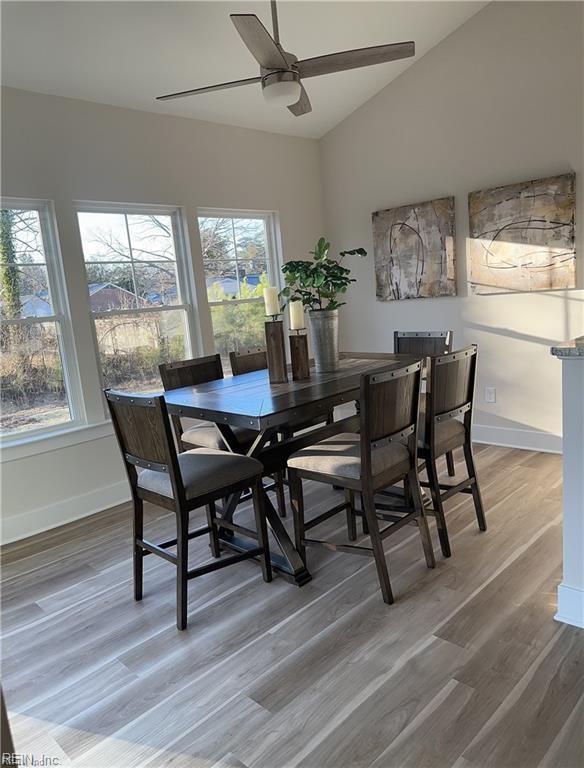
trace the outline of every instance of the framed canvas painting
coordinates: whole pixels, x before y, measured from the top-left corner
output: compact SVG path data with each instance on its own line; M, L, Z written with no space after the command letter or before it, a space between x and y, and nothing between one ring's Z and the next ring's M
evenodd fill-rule
M469 214L469 276L470 292L474 294L543 291L574 288L576 283L575 218L575 174L571 173L471 193L468 198Z
M376 212L372 216L377 300L388 301L456 295L455 222L454 196Z

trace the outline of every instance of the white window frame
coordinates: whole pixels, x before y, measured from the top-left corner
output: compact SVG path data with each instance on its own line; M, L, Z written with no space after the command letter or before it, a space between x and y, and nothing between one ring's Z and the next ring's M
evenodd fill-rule
M136 309L114 309L107 311L93 312L88 304L90 319L122 315L137 316L153 312L183 310L185 318L185 357L191 357L198 352L200 332L196 310L196 302L194 276L188 238L187 221L184 208L175 205L85 201L74 201L76 223L84 267L86 262L83 250L78 214L83 213L125 214L132 215L161 215L170 216L172 225L176 262L177 282L181 303ZM94 321L92 327L94 347L102 390L104 385ZM104 417L109 422L109 410L103 397Z
M0 439L3 449L36 441L41 438L76 430L86 424L86 415L73 336L71 317L64 279L64 268L53 201L45 199L2 197L0 201L0 207L24 210L38 211L44 251L48 285L53 312L51 316L0 319L2 325L56 323L63 374L63 379L70 415L70 419L59 424L23 430L19 432L1 434Z
M267 268L269 284L281 290L282 286L282 277L281 268L282 264L281 251L279 240L279 226L278 215L276 211L259 211L253 210L231 209L199 208L197 212L196 228L202 248L201 235L199 225L199 218L210 217L210 218L253 219L263 220L265 224L267 244ZM211 311L213 307L220 306L258 302L263 302L263 297L256 297L247 299L234 298L221 301L211 301L207 298L209 310L211 327L212 327L212 315ZM206 291L206 274L205 276L205 293Z

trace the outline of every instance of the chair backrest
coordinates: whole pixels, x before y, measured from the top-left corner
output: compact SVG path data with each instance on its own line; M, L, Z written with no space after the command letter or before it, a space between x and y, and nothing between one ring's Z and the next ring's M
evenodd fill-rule
M184 491L173 442L171 428L164 397L160 395L137 395L106 389L105 393L115 432L124 460L131 487L135 490L137 483L136 467L144 468L169 474L176 499L182 498Z
M418 417L422 364L421 360L402 367L389 366L361 376L360 407L360 422L362 469L363 475L370 473L371 459L371 450L398 440L406 443L410 451L413 466L416 459Z
M194 386L223 378L223 371L220 354L159 365L159 371L165 391L191 386Z
M252 350L238 351L233 351L229 353L231 367L233 375L235 376L259 370L267 369L267 353L265 348L257 348Z
M441 355L450 352L452 348L453 338L453 332L448 330L446 331L394 331L394 352L397 354L411 354L417 356L431 357L437 355Z
M463 349L432 358L426 398L426 433L432 441L434 425L437 421L444 421L464 415L464 424L470 431L474 393L478 347L473 344Z

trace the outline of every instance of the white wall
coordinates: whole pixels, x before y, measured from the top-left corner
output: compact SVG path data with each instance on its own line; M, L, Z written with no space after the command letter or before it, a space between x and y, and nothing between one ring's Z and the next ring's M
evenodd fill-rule
M72 200L86 200L183 205L191 225L189 231L200 304L206 301L198 235L193 226L198 206L278 211L284 259L305 255L323 229L318 143L311 139L302 139L107 106L4 88L2 92L2 193L7 196L50 199L54 200L82 374L89 390L96 390L97 374L93 352L83 263ZM2 492L2 537L4 542L106 507L130 497L114 437L108 434L89 442L3 463ZM89 419L94 423L104 419L103 407L98 392L89 405ZM213 349L210 324L204 323L202 329L205 351Z
M393 330L452 328L455 333L455 347L478 341L480 349L475 437L491 442L559 451L561 444L561 365L548 353L551 343L584 333L584 290L533 294L468 297L466 289L467 194L472 191L574 170L577 174L577 238L579 286L584 286L583 43L583 5L579 3L494 3L483 9L321 140L321 151L327 232L336 247L364 246L370 254L367 260L355 264L356 284L351 288L348 306L342 310L341 338L344 349L376 351L391 350ZM455 194L459 297L382 303L375 300L371 215L373 211ZM484 403L484 385L497 387L497 404Z

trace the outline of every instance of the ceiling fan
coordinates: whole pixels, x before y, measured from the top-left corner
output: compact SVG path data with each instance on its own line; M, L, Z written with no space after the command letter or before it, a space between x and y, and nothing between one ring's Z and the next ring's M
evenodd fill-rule
M333 73L411 57L415 55L415 43L410 41L350 50L316 57L299 61L295 55L285 51L280 43L276 1L271 0L271 11L273 27L273 38L255 14L231 14L230 17L243 41L260 66L260 76L168 94L156 98L162 101L262 82L262 91L267 102L282 106L287 106L294 116L299 116L311 112L312 107L301 81L305 78Z

